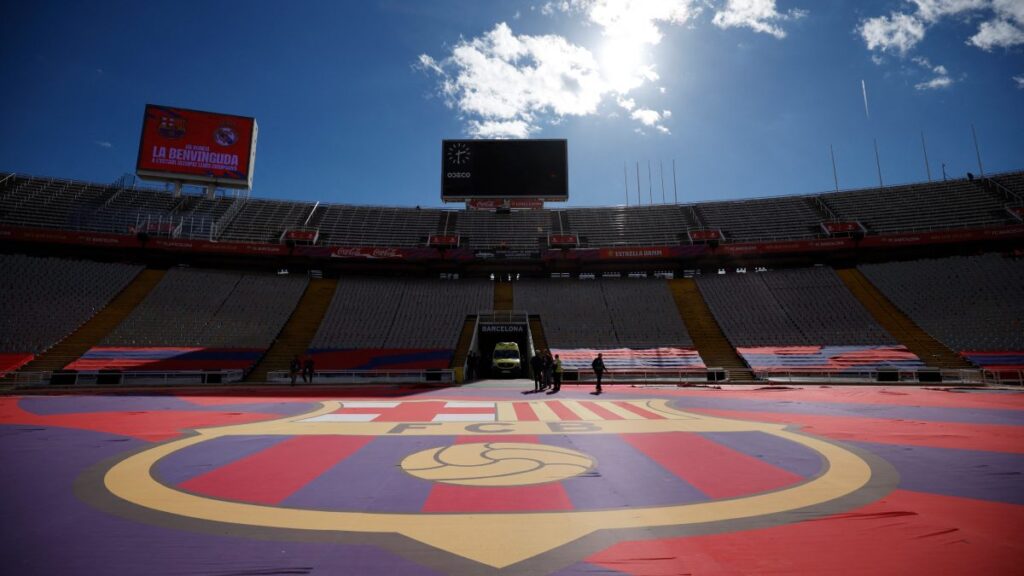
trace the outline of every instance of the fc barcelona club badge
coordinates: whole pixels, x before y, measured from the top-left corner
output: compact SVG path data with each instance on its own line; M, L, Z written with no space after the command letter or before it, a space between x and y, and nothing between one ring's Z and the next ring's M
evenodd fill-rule
M407 401L325 401L313 412L271 421L197 430L192 435L144 449L103 469L95 478L118 510L146 521L191 530L295 540L339 541L380 547L448 573L531 574L558 570L624 539L637 540L735 531L807 520L847 510L874 501L892 490L897 478L893 469L875 456L780 425L711 417L678 410L670 400L451 401L435 399Z

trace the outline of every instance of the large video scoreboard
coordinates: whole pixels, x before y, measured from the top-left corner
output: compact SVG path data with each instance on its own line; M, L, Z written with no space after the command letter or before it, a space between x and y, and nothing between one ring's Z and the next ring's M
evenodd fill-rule
M442 147L441 197L444 202L458 202L475 199L508 199L533 198L548 201L564 201L568 199L567 140L443 140Z
M253 118L148 104L145 110L136 172L138 176L175 181L188 181L237 188L251 188L254 166L257 135L257 124Z

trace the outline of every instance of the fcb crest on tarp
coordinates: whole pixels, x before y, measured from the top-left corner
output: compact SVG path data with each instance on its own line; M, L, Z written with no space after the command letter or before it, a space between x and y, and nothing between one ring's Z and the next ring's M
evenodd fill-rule
M139 452L111 466L102 477L106 490L148 519L199 528L216 524L218 531L266 532L268 537L335 539L377 545L422 562L444 554L443 564L457 573L537 573L569 565L608 545L603 533L628 538L707 533L779 524L830 514L876 499L891 488L895 477L883 464L852 449L772 424L709 417L677 410L666 400L562 399L537 401L395 400L326 401L310 413L264 422L196 430L196 434ZM658 479L643 490L630 489L638 475Z

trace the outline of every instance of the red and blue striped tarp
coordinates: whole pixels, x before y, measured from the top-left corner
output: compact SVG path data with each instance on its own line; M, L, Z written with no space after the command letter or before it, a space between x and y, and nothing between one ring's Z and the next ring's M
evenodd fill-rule
M175 371L198 370L246 369L257 363L264 353L264 349L241 348L176 347L94 347L77 360L66 366L66 369L82 371L116 370L131 371Z
M312 349L308 352L313 358L316 371L345 370L408 370L445 369L449 367L455 351L443 349Z
M30 353L0 353L0 375L17 370L29 362L34 359L34 355Z
M552 349L552 355L559 355L564 369L573 370L590 370L592 361L601 353L606 367L609 371L622 370L665 370L702 369L707 368L696 349L669 347L661 348L639 349L622 348L616 349Z
M1024 351L964 351L959 354L972 363L987 370L1000 371L1017 371L1024 370Z
M894 368L910 370L925 367L924 363L904 346L880 345L873 346L859 345L845 346L786 346L740 347L736 350L755 372L855 372L872 371L882 368Z

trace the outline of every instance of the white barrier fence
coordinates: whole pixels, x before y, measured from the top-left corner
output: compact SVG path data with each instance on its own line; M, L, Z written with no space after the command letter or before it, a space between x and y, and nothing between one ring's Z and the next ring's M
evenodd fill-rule
M334 371L315 371L311 384L413 384L422 383L434 385L451 385L455 383L455 371L450 369L432 369L428 370L356 370ZM289 371L269 371L265 380L270 383L291 384L291 376ZM295 384L304 384L300 373L295 379Z
M951 370L882 370L830 372L826 371L776 371L768 372L754 371L755 376L760 379L771 382L851 384L911 384L978 385L990 383L982 371L961 369Z
M729 377L728 371L723 369L682 369L678 370L664 369L657 369L653 370L623 370L605 371L602 378L602 383L631 383L671 384L682 382L689 382L728 381ZM591 370L567 370L563 375L563 384L571 384L575 383L586 384L596 383L596 374ZM709 373L715 375L709 377Z
M1001 386L1012 385L1020 386L1024 387L1024 370L996 370L998 371L983 370L985 382L989 384Z
M13 379L16 388L46 387L53 386L152 386L199 385L210 385L234 383L243 380L243 370L222 370L218 371L169 371L165 372L147 371L99 372L16 372L8 374L7 377Z

